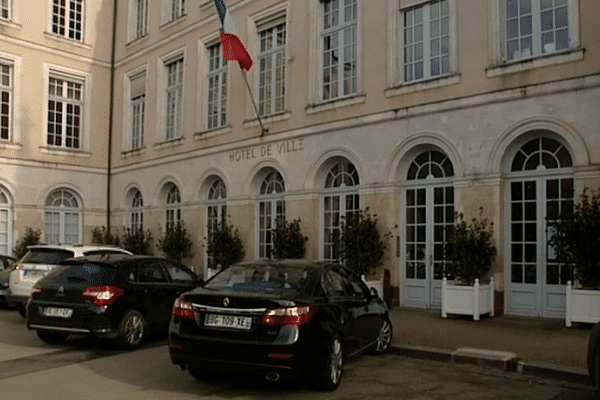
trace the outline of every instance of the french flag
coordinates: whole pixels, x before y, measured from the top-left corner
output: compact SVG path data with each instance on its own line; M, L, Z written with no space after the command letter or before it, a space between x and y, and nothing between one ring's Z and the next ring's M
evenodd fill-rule
M237 61L243 70L247 71L252 67L253 62L247 50L239 38L237 28L230 12L224 0L214 0L215 7L222 26L220 30L221 39L224 53L227 61Z

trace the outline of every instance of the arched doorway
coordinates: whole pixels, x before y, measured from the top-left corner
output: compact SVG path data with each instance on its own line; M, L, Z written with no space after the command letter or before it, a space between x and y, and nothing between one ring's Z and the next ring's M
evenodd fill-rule
M448 227L454 223L454 189L453 184L454 168L448 156L439 150L427 150L422 152L413 159L408 169L404 186L403 231L403 254L402 305L410 307L433 308L441 308L441 284L446 268L444 249Z

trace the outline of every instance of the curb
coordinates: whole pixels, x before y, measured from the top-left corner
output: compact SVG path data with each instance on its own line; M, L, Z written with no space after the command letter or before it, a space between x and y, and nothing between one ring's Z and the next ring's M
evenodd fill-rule
M511 372L543 378L559 380L580 385L588 385L588 374L579 370L540 364L530 364L518 359L516 353L469 348L462 348L455 350L440 349L422 346L402 346L392 345L389 350L391 354L401 355L412 358L445 362L456 364L470 364L499 369L504 371Z

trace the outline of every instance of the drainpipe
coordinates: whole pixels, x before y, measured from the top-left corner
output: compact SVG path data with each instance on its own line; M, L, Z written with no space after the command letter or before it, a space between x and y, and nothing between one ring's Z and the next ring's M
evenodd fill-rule
M113 18L112 41L111 55L110 74L109 116L108 135L108 151L107 158L108 156L107 173L107 191L106 220L107 231L110 235L111 225L111 184L112 170L112 146L113 124L114 94L115 70L115 56L116 38L117 16L117 6L118 0L113 0Z

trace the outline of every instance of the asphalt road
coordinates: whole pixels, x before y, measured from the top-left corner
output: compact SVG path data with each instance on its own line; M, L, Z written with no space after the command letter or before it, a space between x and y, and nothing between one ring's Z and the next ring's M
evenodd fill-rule
M343 380L338 390L332 393L314 392L303 379L270 383L261 378L241 375L223 375L214 380L199 381L170 363L165 337L154 338L137 351L129 352L114 349L111 342L84 338L74 338L59 346L49 346L38 340L34 332L26 330L22 319L13 310L0 310L0 398L13 399L129 399L278 399L387 399L525 399L529 400L572 399L582 400L592 398L590 392L561 382L545 379L533 379L527 376L471 365L460 365L415 359L391 354L380 356L365 355L348 362L345 367Z

